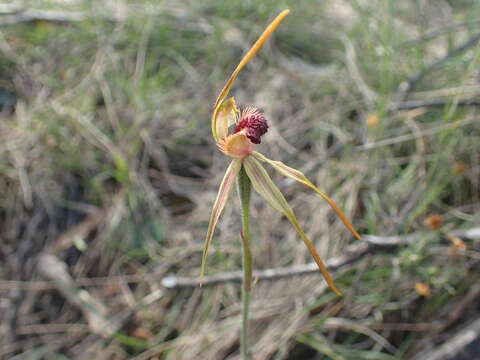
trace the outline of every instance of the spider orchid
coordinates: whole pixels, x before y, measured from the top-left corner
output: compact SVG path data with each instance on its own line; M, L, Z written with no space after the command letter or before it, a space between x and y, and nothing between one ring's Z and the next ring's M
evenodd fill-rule
M279 161L272 160L258 152L254 151L254 145L261 143L261 137L269 130L264 114L252 107L248 107L242 110L238 109L233 97L227 98L234 81L242 69L257 52L283 19L289 13L288 9L280 13L265 30L237 66L216 99L211 120L212 134L220 151L233 159L228 167L221 183L213 207L208 227L202 259L201 272L201 278L204 274L207 255L216 225L227 201L235 180L244 171L254 189L268 204L287 218L305 244L328 285L337 295L341 295L314 246L299 224L294 212L278 188L272 181L261 163L266 163L272 166L276 171L309 187L327 202L348 229L359 240L359 235L336 204L313 184L302 172L290 167Z

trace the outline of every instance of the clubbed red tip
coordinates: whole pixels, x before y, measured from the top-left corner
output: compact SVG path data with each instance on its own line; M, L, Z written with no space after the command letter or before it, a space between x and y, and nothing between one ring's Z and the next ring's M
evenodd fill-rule
M266 133L268 129L268 125L266 120L263 114L256 109L252 108L247 108L242 111L239 122L235 128L233 133L236 133L242 130L245 130L245 134L250 141L255 144L261 144L261 137Z

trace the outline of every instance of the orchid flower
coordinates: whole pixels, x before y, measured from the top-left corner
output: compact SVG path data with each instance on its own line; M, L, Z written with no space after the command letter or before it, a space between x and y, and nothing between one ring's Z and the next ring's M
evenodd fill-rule
M301 227L292 209L261 163L269 164L280 174L297 181L310 188L326 201L348 229L359 240L359 235L336 204L313 184L302 172L290 167L279 161L272 160L254 150L255 145L261 143L261 137L268 131L268 125L265 117L258 109L251 107L247 107L242 110L238 109L233 97L227 97L235 80L242 69L257 52L290 10L284 10L273 20L239 63L215 100L211 122L213 137L220 151L232 159L221 182L213 207L209 223L203 252L201 270L201 278L204 274L207 255L216 225L228 199L235 179L244 171L254 189L270 206L284 215L290 222L308 249L328 285L337 295L341 295L314 246Z

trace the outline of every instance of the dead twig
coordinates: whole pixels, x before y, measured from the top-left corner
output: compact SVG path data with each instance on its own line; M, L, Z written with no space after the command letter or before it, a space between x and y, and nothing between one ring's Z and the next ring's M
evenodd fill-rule
M476 45L479 40L480 42L480 33L478 33L459 46L455 48L442 57L411 76L405 81L400 84L397 94L396 98L398 102L403 101L409 93L413 90L420 80L421 80L429 73L435 69L441 66L447 62L454 57L460 54L470 48Z
M406 41L400 45L405 46L414 46L420 42L423 42L431 40L441 35L452 32L461 31L468 27L472 26L476 26L480 24L480 19L476 19L468 21L465 22L452 24L431 30L427 32L422 36L418 38Z
M418 353L412 360L421 360L425 359L434 360L475 359L478 354L478 347L480 344L480 318L478 318L464 328L459 331L442 345Z
M65 264L52 255L44 254L40 256L38 267L41 273L45 276L53 280L56 287L68 301L79 308L84 315L92 332L107 337L112 336L136 311L157 301L163 296L163 292L160 288L152 292L139 301L132 307L118 313L113 316L108 314L108 307L95 298L87 291L79 288L77 283L69 275ZM45 329L46 332L51 332L52 329Z
M149 276L155 275L153 272L148 274L143 274L123 275L115 276L95 277L89 278L85 277L79 278L74 278L75 283L79 286L88 287L103 286L107 284L113 284L118 282L129 283L142 283L149 279ZM45 280L31 281L4 280L0 280L0 291L7 291L13 289L28 291L41 291L50 290L56 288L54 281Z
M48 278L52 279L56 285L56 287L68 301L80 309L86 318L92 332L100 334L104 336L109 336L117 330L108 320L108 315L107 308L101 302L96 299L87 291L79 288L68 273L67 266L53 255L44 254L39 257L38 268L41 273Z
M439 334L443 332L453 324L464 314L466 309L474 302L476 301L480 295L480 283L476 283L478 284L473 285L466 295L455 304L453 308L449 313L448 317L445 322L438 326L433 329L433 334Z
M428 232L421 232L403 236L392 236L386 237L371 235L365 235L362 237L363 241L347 248L343 256L332 258L326 261L326 266L330 271L334 271L354 262L369 253L382 251L411 243L425 236ZM161 285L166 288L176 288L195 287L200 285L205 286L209 286L227 282L240 282L242 278L242 274L239 270L235 272L227 272L211 276L205 277L201 282L199 278L185 277L180 277L172 275L164 277L161 281ZM272 280L317 273L318 269L316 263L308 263L306 264L280 268L276 268L254 271L253 275L256 280ZM480 238L480 227L467 230L458 230L449 233L466 240L472 240Z
M369 337L381 346L391 353L394 353L398 350L390 342L369 327L364 325L360 322L344 318L334 317L325 320L323 327L326 329L347 329L359 333L363 334Z
M363 78L359 69L356 62L356 58L355 49L351 41L345 36L341 37L345 47L345 55L347 68L349 72L357 87L363 96L365 101L369 107L372 107L378 97L378 96L367 84Z
M443 107L447 105L452 105L464 107L467 106L480 106L480 99L466 99L460 100L436 99L432 99L430 100L411 100L399 102L393 102L390 106L390 111L407 110L411 110L421 108Z
M414 133L399 135L400 136L385 139L374 142L364 144L356 147L356 150L361 151L369 150L385 146L387 146L407 141L414 140L420 137L429 136L433 135L440 132L450 129L455 129L462 126L466 126L471 124L478 123L479 119L476 117L472 117L459 121L443 124L418 131Z
M2 12L0 15L0 26L4 26L23 23L38 21L55 22L59 23L74 22L84 21L86 17L85 13L77 11L68 11L70 12L55 10L47 10L25 9L14 8L9 12Z
M240 282L243 275L239 270L234 272L226 272L212 276L208 276L200 280L200 278L180 277L172 275L164 277L161 281L161 285L167 288L178 288L202 286L209 286L226 282ZM261 280L273 280L281 278L285 278L310 274L318 272L318 266L314 263L306 263L308 264L297 265L289 267L276 268L254 271L253 276L256 281ZM329 270L335 270L346 265L353 262L367 253L369 249L369 243L363 242L352 246L345 251L346 255L339 257L329 259L326 264Z
M363 235L363 242L348 247L343 256L329 259L326 263L329 270L333 271L352 263L368 253L408 244L422 237L426 233L416 233L411 235L401 236L392 236L386 237L371 235ZM289 267L268 269L255 271L254 275L257 280L271 280L311 274L318 271L317 267L315 263L308 263ZM159 275L150 272L145 274L90 278L80 278L72 279L77 286L100 286L117 281L121 281L129 283L140 283ZM26 281L0 280L0 291L15 289L31 291L42 291L51 289L57 287L55 281ZM192 287L199 286L200 280L197 278L168 275L161 280L161 285L166 288L173 288ZM209 286L227 282L240 282L243 274L239 271L234 272L226 272L212 276L208 276L203 279L202 286ZM480 238L480 228L474 228L467 230L458 230L450 233L466 240L472 240Z

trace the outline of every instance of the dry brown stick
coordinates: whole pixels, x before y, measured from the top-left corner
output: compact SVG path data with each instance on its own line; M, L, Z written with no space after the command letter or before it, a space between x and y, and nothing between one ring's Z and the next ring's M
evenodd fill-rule
M66 264L62 262L53 255L46 254L42 254L39 258L37 269L46 277L53 280L59 292L72 304L79 308L86 318L92 332L106 336L110 335L117 330L108 320L108 316L107 307L85 290L79 288L69 274L67 268Z
M409 133L369 143L357 146L355 149L361 151L369 150L385 146L401 143L407 141L414 140L419 137L431 136L440 132L451 129L457 129L458 127L465 126L477 123L479 121L478 117L470 117L465 119L458 121L453 122L430 127L414 133Z
M402 245L406 245L425 236L429 232L421 232L403 236L392 236L386 237L371 235L364 235L361 242L355 244L347 248L344 255L327 260L326 265L329 270L333 271L352 263L369 253L376 252L397 247ZM280 268L276 268L254 271L253 275L256 280L271 280L317 273L318 269L316 263L308 263L306 264ZM200 279L196 277L181 277L171 275L164 277L161 281L161 285L167 288L176 288L195 287L200 285ZM235 272L227 272L205 277L202 282L202 286L209 286L226 282L240 282L242 278L242 274L239 270ZM480 227L466 230L458 230L449 233L459 237L468 240L480 239Z
M62 262L54 256L49 254L42 254L39 259L38 268L41 273L48 278L52 279L58 291L72 304L79 308L82 312L87 321L92 332L106 337L110 336L121 327L126 320L136 311L142 307L147 306L159 300L163 296L163 292L160 288L146 296L132 307L118 313L113 316L107 312L108 307L85 290L80 288L73 278L69 275L66 264Z
M465 51L471 47L476 45L480 40L480 33L478 33L459 46L450 51L445 55L411 76L400 84L399 89L397 95L397 101L402 101L407 97L408 93L412 91L420 80L424 78L428 73L435 69L439 67L454 57L460 54Z
M460 31L467 27L472 26L476 26L480 24L480 18L460 23L456 23L445 26L431 30L426 33L419 38L408 40L402 43L401 46L413 46L420 42L428 41L446 33Z
M476 318L475 320L452 336L448 336L447 340L442 345L438 345L417 353L417 355L413 357L413 360L421 360L425 359L432 360L442 360L465 359L473 359L477 358L478 350L475 351L473 347L468 346L476 343L478 348L480 336L480 318Z
M94 277L90 278L84 277L78 278L74 278L75 283L79 286L87 287L100 286L117 282L132 283L139 283L144 282L155 273L148 273L150 274L117 275L101 277ZM27 291L42 291L54 289L56 286L54 282L48 280L28 281L6 280L0 280L0 291L7 291L13 289L19 289Z
M345 318L335 317L331 317L326 319L322 326L323 328L328 330L331 329L337 330L338 329L346 329L355 332L363 334L369 337L384 348L391 353L395 353L398 349L393 345L386 339L382 336L373 330L368 326L366 326L359 321L354 320Z
M363 324L363 325L375 330L381 330L379 331L388 330L397 331L420 332L426 332L431 331L432 327L438 326L439 322L435 321L433 322L406 323L377 323L367 322Z
M417 100L411 100L399 102L392 102L389 109L393 111L398 110L410 110L422 108L442 107L448 105L453 105L462 107L469 106L480 106L480 100L478 99L472 98L470 99L455 100L443 99Z
M14 24L38 21L57 22L63 23L68 22L76 22L85 20L87 18L83 12L73 11L68 12L64 11L54 10L47 10L25 9L15 9L15 11L9 12L4 12L0 14L0 26L12 25Z
M364 235L362 243L353 245L346 250L346 255L328 260L327 265L330 270L335 270L348 264L356 260L370 251L375 252L370 247L374 247L380 250L390 247L394 247L409 243L422 236L424 232L411 235L403 236L394 236L386 237L370 235ZM266 280L315 273L319 270L313 263L288 267L268 269L254 272L257 280ZM85 287L94 286L100 286L117 281L121 281L129 283L139 283L159 276L154 273L141 274L87 278L77 278L73 279L76 285ZM55 281L28 281L0 280L0 291L15 289L30 291L42 291L56 288ZM198 279L189 277L179 277L170 275L165 277L161 281L161 285L167 288L190 287L199 285ZM203 284L207 286L229 281L241 281L241 272L227 272L216 275L205 277ZM452 234L469 240L480 238L480 227L467 230L461 230L453 231Z
M17 327L16 332L19 335L43 334L62 333L77 333L79 332L84 333L88 333L90 329L87 324L76 324L66 323L64 324L48 323L46 324L35 324L21 325Z
M480 295L480 283L472 285L471 289L467 293L467 294L460 299L454 304L453 309L449 312L448 317L444 322L437 327L433 329L432 334L438 334L442 333L460 318L464 314L466 309L474 302L477 300Z
M161 285L166 288L178 288L202 286L209 286L226 282L240 282L243 276L241 271L221 273L213 276L204 277L202 281L196 277L180 277L172 275L164 277L161 281ZM274 268L254 271L253 276L256 281L261 280L272 280L281 278L285 278L310 274L318 272L318 268L317 263L310 263L280 268ZM326 264L329 270L335 270L348 264L353 262L364 255L369 251L369 244L365 242L353 245L345 251L346 255L329 259Z

